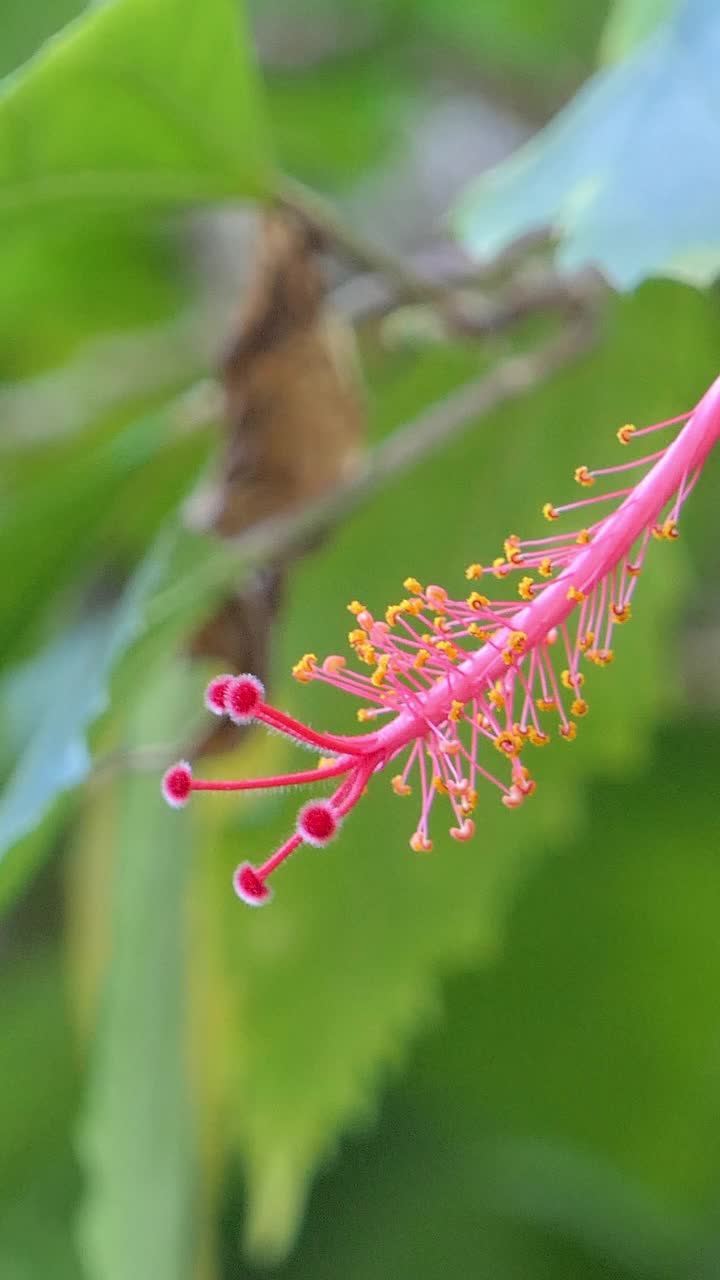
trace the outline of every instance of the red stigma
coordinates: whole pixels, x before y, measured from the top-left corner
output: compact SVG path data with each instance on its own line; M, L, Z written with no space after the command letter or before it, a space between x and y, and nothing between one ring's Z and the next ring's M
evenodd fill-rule
M190 765L186 762L182 761L166 771L162 781L162 790L165 800L171 807L178 808L182 807L186 804L192 789L192 773Z
M235 892L247 905L258 906L265 904L272 896L271 891L250 863L243 863L238 866L234 874L233 880Z
M297 829L299 834L305 842L318 847L322 847L331 841L338 831L340 823L337 816L328 802L318 801L311 801L299 811Z
M214 714L220 716L227 714L226 704L225 700L228 688L233 679L232 675L228 674L216 676L208 685L205 692L205 707Z
M264 688L261 682L254 675L244 674L229 680L225 690L224 709L232 720L237 724L244 725L252 722L257 707L264 697Z

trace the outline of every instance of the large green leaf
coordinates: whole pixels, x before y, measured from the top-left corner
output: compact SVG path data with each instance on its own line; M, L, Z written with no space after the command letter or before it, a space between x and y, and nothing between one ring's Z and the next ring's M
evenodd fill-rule
M454 215L454 225L466 248L479 258L494 254L513 238L533 228L548 226L559 238L558 260L567 270L589 265L598 266L618 288L631 289L647 276L661 274L701 285L711 282L720 269L720 178L717 165L720 88L717 67L720 56L720 11L713 0L684 0L674 15L623 62L596 75L542 133L469 190Z
M156 777L133 775L110 782L90 799L86 817L101 813L105 838L102 847L87 848L85 869L100 862L107 873L93 882L100 889L92 901L93 915L103 922L101 963L91 955L87 937L73 939L82 954L82 964L102 973L87 1104L80 1135L80 1152L88 1182L79 1232L91 1280L181 1280L196 1276L199 1223L194 1123L188 1079L191 1044L187 1019L186 904L190 849L189 832L161 802ZM131 711L127 733L130 746L177 732L183 703L182 690L170 668L145 672L149 683ZM97 840L97 825L80 827L79 841ZM84 882L81 890L86 896L93 888Z
M494 1280L620 1280L683 1280L701 1274L697 1260L707 1231L716 1231L717 1186L720 1173L718 1023L720 948L715 918L720 876L715 840L716 776L720 761L720 737L711 718L667 726L655 741L649 767L642 775L593 786L583 838L535 867L509 918L505 949L494 966L455 978L446 985L447 1017L417 1048L404 1082L390 1092L376 1136L345 1142L341 1157L314 1190L296 1255L270 1272L270 1280L396 1277L492 1276ZM226 1277L235 1276L228 1239ZM238 1211L238 1197L224 1215L228 1224Z
M24 67L6 80L0 101L0 217L44 207L90 200L106 206L162 207L221 198L265 194L268 188L269 164L247 36L241 28L239 7L231 0L208 0L200 6L192 0L110 0L91 7L53 39Z
M231 869L241 858L260 859L291 826L298 799L197 796L191 816L202 828L199 900L205 900L207 938L217 952L214 991L224 1010L225 1039L217 1055L231 1072L226 1104L227 1134L242 1155L249 1192L248 1239L255 1250L273 1253L286 1247L298 1222L309 1178L347 1124L367 1115L380 1082L403 1058L409 1040L436 1011L439 976L494 953L508 900L535 860L576 826L581 811L582 779L592 771L629 769L641 759L654 718L673 694L668 657L669 620L683 593L686 567L673 546L670 559L654 556L643 575L633 626L623 635L614 669L588 680L592 711L574 748L561 744L540 755L538 796L521 812L512 815L485 796L480 837L467 846L456 846L439 832L433 856L419 860L406 849L414 818L414 799L399 801L379 777L331 852L297 854L278 878L275 899L267 910L249 914L232 898ZM407 572L463 590L465 563L489 555L512 528L541 531L540 503L568 491L575 463L601 461L615 450L613 426L629 417L644 421L693 403L715 373L717 321L710 306L685 289L656 286L612 310L606 347L523 403L508 407L381 495L344 527L324 553L295 570L291 604L281 628L280 656L287 664L300 653L342 651L348 623L343 604L355 595L376 611L395 597ZM442 352L418 362L401 356L375 392L382 418L398 421L474 365L470 352ZM274 698L314 723L350 730L353 710L324 688L279 686ZM297 754L272 739L221 765L224 775L297 767ZM674 361L658 364L658 351L670 350Z
M0 1152L0 1273L9 1280L34 1280L41 1275L51 1275L58 1280L78 1280L79 1266L73 1239L73 1216L80 1180L71 1144L71 1130L78 1090L77 1067L62 977L62 966L56 948L43 947L31 959L20 962L5 954L0 982L0 1126L3 1137Z
M86 736L89 726L107 706L107 688L115 661L137 635L142 625L144 603L157 581L167 551L164 541L149 555L115 607L96 614L64 632L38 656L7 676L3 686L5 750L14 752L8 777L0 799L0 901L6 901L29 871L24 858L17 867L7 851L37 826L57 797L79 783L90 769L90 756Z
M666 18L677 5L680 0L615 0L614 4L603 35L601 51L603 60L613 62L625 57L632 48L648 36L662 20Z

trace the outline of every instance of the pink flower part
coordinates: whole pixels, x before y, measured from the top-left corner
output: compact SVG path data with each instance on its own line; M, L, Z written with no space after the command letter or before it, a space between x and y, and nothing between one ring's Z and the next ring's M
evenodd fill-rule
M240 790L334 782L331 796L301 808L294 833L260 866L240 865L234 887L243 900L257 906L269 899L268 878L301 844L323 845L333 838L374 774L396 764L391 787L401 797L418 788L419 813L409 846L419 853L431 852L430 817L438 796L444 797L452 813L450 833L457 840L471 839L482 782L497 790L506 809L519 808L536 789L524 754L550 742L553 728L568 743L576 737L578 723L587 713L584 667L604 668L613 661L615 629L630 622L634 595L651 540L671 543L678 537L680 512L720 434L720 377L691 413L640 429L626 424L616 434L626 447L642 437L680 427L672 442L650 454L604 468L577 467L574 477L583 491L604 487L608 477L620 485L561 506L545 504L543 514L554 523L570 513L582 512L585 523L570 531L528 541L511 534L490 566L471 564L464 575L472 587L464 598L454 599L443 586L405 579L407 597L389 607L380 621L358 600L348 606L355 622L348 639L361 669L350 668L342 656L305 654L292 670L299 682L319 680L361 698L360 722L386 722L357 736L318 732L264 702L262 683L247 674L231 680L225 691L225 708L239 724L254 719L324 754L316 769L259 779L218 781L195 780L184 762L166 773L162 788L170 804L183 805L190 790Z
M223 674L214 678L206 688L204 701L207 709L215 715L222 716L227 715L226 700L227 691L233 679L233 675Z
M171 807L178 808L184 807L188 800L192 789L192 773L191 766L185 761L181 761L166 771L162 781L162 789L165 800Z
M256 709L264 697L264 687L259 679L252 675L244 674L234 678L230 678L225 686L224 693L224 709L233 721L239 725L247 725L254 719ZM218 681L223 681L226 677L218 677Z
M305 843L319 847L327 845L337 834L340 824L340 820L329 801L310 801L300 811L298 817L297 831Z

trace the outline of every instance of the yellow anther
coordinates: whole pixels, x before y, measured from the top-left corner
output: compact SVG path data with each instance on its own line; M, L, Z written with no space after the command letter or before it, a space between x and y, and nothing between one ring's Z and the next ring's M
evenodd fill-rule
M578 534L576 540L576 544L581 545L588 545L591 541L591 535L588 529L583 529Z
M435 775L432 780L432 785L439 794L444 795L448 794L446 785L442 778L438 775Z
M582 686L585 678L583 674L579 672L573 673L568 669L564 669L561 673L560 679L564 687L569 690L573 690Z
M352 647L356 647L359 644L365 644L367 640L366 633L360 629L354 629L349 632L347 637L349 643Z
M361 708L356 713L357 720L361 723L366 722L375 718L375 709Z
M588 631L584 637L578 637L578 647L584 654L591 648L595 640L595 633L592 631Z
M493 560L493 574L498 579L504 578L509 573L509 566L504 557L498 557Z
M586 599L586 594L571 585L568 589L566 596L567 599L578 603L583 603Z
M414 616L418 616L424 608L424 604L423 600L417 597L412 597L408 599L404 599L401 603L405 611Z
M521 598L527 601L532 600L534 592L534 585L532 577L526 576L520 580L518 587L518 593Z
M623 624L629 621L631 617L631 607L629 603L626 603L621 606L615 604L611 606L611 612L613 619L618 625Z
M568 741L572 741L576 738L577 732L577 725L572 721L567 721L567 723L559 725L559 734Z
M520 548L520 540L518 535L511 535L504 541L504 548L505 556L508 562L514 565L519 565L523 563L523 557Z
M354 600L347 605L347 609L355 616L365 611L365 606L356 600Z
M377 667L371 678L371 682L375 687L380 688L384 683L388 669L390 660L388 655L382 655L378 662Z
M385 620L390 627L394 627L397 623L398 617L404 612L403 603L389 605L385 612Z
M586 653L587 658L596 665L603 667L609 665L614 659L614 651L611 649L598 649L594 650L590 649Z
M317 655L310 653L306 653L292 668L292 674L297 681L302 682L309 682L313 677L314 671L317 664Z
M376 661L376 652L372 645L368 644L363 645L358 645L355 651L358 658L364 663L368 665L375 665Z
M626 424L617 431L617 439L624 445L628 445L636 429L633 424Z
M537 747L541 747L545 745L550 741L550 737L546 732L539 730L533 725L531 725L528 730L528 737L531 744Z
M439 743L439 749L442 754L446 756L452 756L458 754L462 749L462 745L457 739L452 740L444 740ZM457 788L458 784L448 784L448 789L454 793L453 788ZM452 719L451 715L449 718Z
M480 627L477 623L470 623L467 629L470 635L484 643L489 640L491 633L488 629Z
M592 486L595 482L594 478L591 474L586 466L583 465L576 468L574 472L574 478L577 483L586 487Z
M537 698L536 703L538 709L544 712L548 712L555 709L557 700L553 699Z
M513 726L513 732L523 741L529 738L529 727L524 727L516 721Z
M478 563L473 563L468 566L465 571L467 581L480 579L483 576L484 570L482 565Z
M444 588L434 585L429 585L425 593L428 604L434 609L438 609L442 610L447 603L448 599L448 593Z
M320 756L318 760L318 768L328 768L334 766L337 762L337 757L324 756Z
M482 729L486 729L490 728L491 723L487 716L482 713L478 713L476 717L476 722L478 726Z
M542 509L542 513L547 520L552 521L559 519L559 514L551 503L545 503Z
M423 590L421 583L415 577L409 577L404 580L403 585L406 590L415 594L421 594Z
M503 709L505 705L505 697L501 690L496 686L488 691L487 697L489 702L497 709Z
M583 698L576 698L571 705L571 710L572 714L578 717L583 717L588 713L589 709L588 703Z
M437 614L432 623L434 629L441 634L447 633L449 629L449 625L445 614Z
M459 720L464 708L464 704L457 700L453 700L450 712L449 711L448 719L453 722L457 722Z
M459 652L457 648L448 641L444 640L436 642L435 649L443 653L450 661L456 661L459 656Z
M490 602L488 597L476 591L472 591L466 599L467 605L473 610L478 611L489 606Z
M422 669L431 658L431 654L429 650L425 648L420 648L417 653L412 666L416 669Z
M676 540L679 536L679 530L675 519L667 517L662 526L662 537L668 540Z
M494 744L497 750L509 757L514 757L518 754L522 747L522 739L512 731L508 730L504 730L494 738Z
M412 793L412 789L403 779L401 775L396 775L391 780L391 786L396 795L401 796L408 796Z
M626 565L626 570L628 574L633 577L638 577L641 573L641 565L628 562Z
M510 631L508 639L509 646L516 654L522 654L525 650L527 639L527 634L521 630Z
M539 572L541 576L548 578L552 576L553 568L552 563L549 557L544 557L539 566Z
M415 852L428 852L432 851L432 841L420 832L415 832L409 842L411 849Z

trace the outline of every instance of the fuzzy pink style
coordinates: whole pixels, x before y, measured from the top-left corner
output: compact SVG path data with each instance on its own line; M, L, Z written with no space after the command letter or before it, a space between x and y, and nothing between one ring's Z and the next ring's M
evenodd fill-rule
M469 565L465 578L474 583L493 578L503 582L519 574L518 599L493 599L473 589L464 600L452 600L443 588L406 579L407 598L389 607L380 622L356 600L348 606L357 623L348 638L358 660L372 670L356 672L338 654L321 661L307 653L292 670L299 681L320 680L360 697L365 704L357 713L363 723L388 715L386 725L354 737L317 732L266 703L262 683L254 675L218 676L207 689L205 705L243 725L256 720L326 755L315 769L260 779L217 781L195 779L186 761L172 767L162 780L165 799L181 808L194 790L237 791L340 780L330 798L308 802L300 811L294 833L258 868L242 862L233 877L237 894L252 906L269 901L268 878L302 844L326 846L365 790L371 776L402 758L402 768L391 780L397 795L409 795L411 776L419 783L420 814L409 844L416 851L430 851L429 819L436 796L446 796L454 814L450 834L459 841L471 838L480 780L496 787L506 808L517 808L536 788L521 755L526 746L544 746L551 738L543 724L548 712L556 715L558 734L568 741L576 737L576 721L587 713L582 662L604 667L613 660L613 630L630 619L632 598L650 540L673 541L678 535L679 513L720 433L720 377L692 412L639 430L627 424L616 433L622 445L685 423L672 442L661 450L603 470L578 467L574 478L585 489L611 476L641 475L636 484L542 511L549 521L610 502L611 513L571 532L528 541L511 535L493 566ZM500 777L490 766L500 755Z

